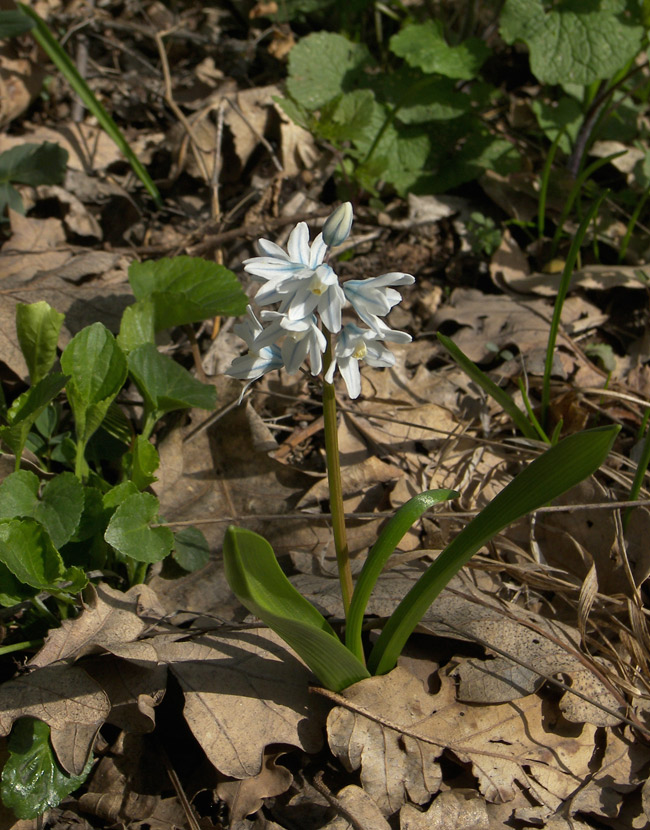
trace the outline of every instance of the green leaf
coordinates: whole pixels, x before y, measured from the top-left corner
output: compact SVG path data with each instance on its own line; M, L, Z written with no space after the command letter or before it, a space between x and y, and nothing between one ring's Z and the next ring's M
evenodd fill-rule
M5 478L0 485L0 519L12 519L31 515L38 501L39 479L33 472L25 470L18 470Z
M37 589L29 587L19 582L7 567L0 560L0 606L6 607L10 607L22 602L34 596L38 593Z
M316 608L295 589L282 571L268 542L259 535L244 529L230 526L226 533L223 550L225 575L231 588L242 604L271 628L295 651L314 673L322 684L333 691L338 691L369 676L365 667L341 642L329 624Z
M143 490L158 479L154 474L158 468L160 463L159 455L154 445L149 442L149 440L142 435L136 437L132 458L131 473L131 478L134 484L139 490Z
M382 674L392 669L408 638L430 605L457 571L485 544L508 525L557 497L596 471L606 458L620 429L619 425L583 431L568 437L538 457L489 503L451 542L402 600L384 628L373 649L368 662L369 669L376 674Z
M204 535L198 528L191 526L181 530L174 534L174 550L172 554L173 559L185 572L194 572L206 566L209 560L210 552L208 543Z
M51 745L49 725L35 718L24 717L15 722L8 741L9 757L2 772L2 781L0 791L4 805L12 810L19 819L33 819L42 815L48 808L55 807L66 797L81 786L90 773L93 765L92 754L80 776L70 775L61 768Z
M0 559L15 576L21 582L39 590L51 590L65 577L65 571L63 561L43 526L32 518L6 520L0 523Z
M84 487L76 476L69 472L63 472L48 482L43 489L41 500L35 505L32 516L46 528L55 547L59 548L72 538L79 525L84 505Z
M41 301L31 304L17 303L16 308L16 330L21 349L29 370L31 384L35 385L48 374L56 359L56 351L60 330L64 319L64 315L51 308L47 302Z
M82 451L89 439L104 419L111 403L125 382L127 374L127 365L126 358L112 334L100 323L96 323L83 329L68 344L61 357L62 369L71 377L66 387L66 393L74 414L77 439Z
M4 10L0 12L0 39L10 38L18 36L30 30L34 26L33 22L19 11L8 10Z
M457 46L450 46L446 43L443 32L443 23L439 20L430 20L423 23L406 25L390 39L389 46L394 54L405 59L410 66L418 68L427 73L437 73L451 78L471 80L475 78L491 51L483 41L477 38L469 38Z
M631 7L624 0L605 2L598 0L564 0L546 12L543 0L506 0L500 19L501 34L506 42L524 41L529 48L531 69L539 81L550 84L572 84L587 85L597 80L608 80L640 52L645 30Z
M139 346L149 343L155 343L155 306L152 300L145 299L128 306L123 313L119 333L117 339L118 344L126 354Z
M559 147L566 155L570 152L583 120L582 106L575 98L568 96L562 96L550 103L538 100L531 100L530 105L536 117L540 127L551 142L555 140L560 132L565 131L559 141Z
M373 63L369 51L365 45L353 43L342 35L325 32L317 32L302 38L293 48L289 54L289 76L287 80L287 89L293 99L308 110L318 109L342 93L351 91L360 85L365 78L364 68Z
M156 413L156 419L169 411L193 407L213 409L216 402L216 389L211 385L205 384L196 379L182 366L169 357L161 354L153 344L144 344L128 354L128 368L131 376L143 397L147 411Z
M8 425L0 427L0 436L15 453L17 460L19 460L24 448L29 433L36 420L63 388L68 380L67 376L60 373L54 373L47 375L15 400L7 413Z
M496 384L470 360L450 338L438 332L436 337L455 361L472 380L498 403L501 407L511 418L522 434L529 439L536 440L538 436L536 430L516 404L512 397Z
M427 509L436 504L460 496L456 491L448 489L439 489L424 492L413 497L403 505L398 510L383 529L369 553L356 583L346 620L346 645L359 659L363 659L362 637L362 625L366 607L372 591L387 561L405 534Z
M129 268L129 281L137 301L149 299L155 306L155 331L201 321L213 316L236 316L244 314L248 300L235 274L224 266L198 258L180 256L172 259L164 258L157 261L133 262Z
M124 481L108 490L103 497L103 504L105 509L112 511L126 500L129 496L138 494L139 491L136 485L131 481Z
M9 182L0 182L0 221L7 221L3 218L7 208L9 208L24 216L25 210L24 205L21 197L18 191Z
M174 537L170 529L165 527L151 528L150 524L158 522L159 502L154 496L146 493L138 493L128 497L118 506L109 523L104 538L118 552L139 562L152 563L160 561L172 551L174 544Z
M50 184L60 184L64 179L68 157L67 151L54 143L46 142L42 144L25 144L14 147L0 154L0 182L16 182L34 186Z

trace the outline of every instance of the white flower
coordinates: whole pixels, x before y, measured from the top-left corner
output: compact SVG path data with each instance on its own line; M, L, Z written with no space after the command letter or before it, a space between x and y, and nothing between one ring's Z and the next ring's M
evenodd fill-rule
M285 315L279 312L269 311L264 311L261 315L263 319L274 319L272 326L279 326L284 337L281 347L281 354L286 371L290 374L296 373L305 360L309 356L311 371L312 375L317 376L322 370L322 354L326 351L327 341L317 324L317 318L312 314L305 318L298 320L291 320Z
M245 322L237 324L233 327L235 332L245 341L248 347L248 353L236 358L226 372L228 376L249 381L242 390L239 400L240 403L245 392L253 382L267 373L284 365L280 349L274 341L282 334L281 327L274 324L265 329L257 319L250 305L247 308L247 318Z
M402 299L401 294L389 286L414 284L415 280L412 275L401 272L391 272L378 277L361 280L350 280L344 283L343 288L346 297L364 323L379 334L386 330L391 331L379 318L388 314L393 306L397 305ZM386 335L383 339L390 339Z
M285 283L296 279L311 277L315 269L322 264L328 249L320 233L309 245L309 232L306 222L300 222L290 234L286 252L275 243L263 238L258 241L258 248L264 256L250 258L244 261L244 269L253 276L267 282L258 292L255 299L259 305L267 305L282 300L286 292Z
M324 378L325 382L332 383L335 370L338 367L345 381L349 396L352 400L359 396L361 388L359 361L364 360L373 367L389 367L395 365L395 357L382 343L375 331L363 329L354 324L347 324L343 329L337 340L332 359Z
M343 243L349 236L353 220L353 209L350 202L345 202L338 207L327 219L323 225L322 236L325 243L328 247L334 247Z
M289 320L296 321L304 318L317 311L323 323L330 332L337 333L341 328L341 310L345 302L345 295L339 284L337 275L329 265L324 264L317 267L309 279L297 278L286 282L286 293L280 306L280 311L287 314Z

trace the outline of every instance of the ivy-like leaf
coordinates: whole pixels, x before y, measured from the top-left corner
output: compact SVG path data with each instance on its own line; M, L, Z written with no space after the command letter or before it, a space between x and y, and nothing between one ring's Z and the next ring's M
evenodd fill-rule
M152 563L160 561L172 551L174 544L174 538L170 528L150 526L158 521L159 502L154 496L146 493L138 493L128 497L120 504L111 518L105 534L105 540L118 552L139 562Z
M293 48L289 54L289 76L287 82L288 92L296 102L310 111L320 108L341 94L359 87L365 79L364 68L373 64L369 51L365 45L352 42L342 35L326 32L317 32L302 38Z
M208 543L204 535L198 528L190 526L179 531L174 534L174 550L172 554L173 560L186 572L193 572L202 568L208 563L210 552Z
M609 79L639 53L645 32L640 19L634 12L633 5L621 0L567 0L556 4L546 12L543 0L506 0L500 16L501 35L508 44L519 40L525 42L529 49L531 69L540 82L551 84L572 84L587 85L599 79Z
M129 281L137 301L149 299L155 306L155 327L156 331L176 326L203 321L207 318L220 315L235 316L244 314L248 300L235 274L224 266L198 258L180 256L172 259L164 258L157 261L133 262L129 268Z
M65 316L55 310L45 301L40 301L32 304L17 303L16 308L16 330L22 353L25 358L29 371L32 386L38 383L51 369L56 359L56 351L60 330Z
M0 154L0 182L16 182L33 186L62 183L65 173L68 157L67 151L54 143L46 142L42 144L25 144L14 147Z
M127 307L123 313L121 320L120 329L117 339L118 343L126 354L139 346L149 343L155 344L155 305L151 299L143 299Z
M483 63L490 54L490 48L479 38L469 38L457 46L449 46L444 38L442 21L438 20L430 20L425 22L407 25L391 38L389 45L394 54L405 59L410 66L418 68L427 73L437 73L451 78L471 80L475 78Z
M7 520L0 522L0 559L20 582L40 590L52 590L65 577L65 570L62 558L54 546L47 532L40 523L30 518Z
M57 806L65 797L80 787L91 772L93 761L92 754L82 773L77 776L70 775L61 768L54 753L50 740L50 726L42 721L29 717L16 720L8 741L9 757L2 772L1 794L3 803L14 812L19 819L33 819L39 816L49 808Z

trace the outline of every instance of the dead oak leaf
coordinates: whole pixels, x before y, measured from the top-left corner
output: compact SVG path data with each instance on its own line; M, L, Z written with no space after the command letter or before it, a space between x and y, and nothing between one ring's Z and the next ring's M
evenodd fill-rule
M110 712L110 703L106 694L94 680L79 667L66 664L58 664L44 667L33 672L16 677L0 686L0 735L7 735L16 719L28 716L36 718L48 724L51 729L51 741L58 759L65 770L74 775L80 775L86 763L96 734Z
M280 795L288 790L293 781L293 776L287 768L276 763L283 753L274 752L270 753L265 752L262 770L256 775L245 779L223 780L216 786L216 795L228 805L230 821L242 820L247 816L258 811L262 807L265 798Z
M350 708L336 707L327 718L330 748L350 770L361 767L361 782L388 815L405 803L407 791L411 801L421 803L437 790L434 761L446 747L464 763L470 763L486 801L500 803L514 800L521 786L551 811L589 775L596 728L590 725L553 728L558 725L545 716L542 700L533 694L517 702L487 706L469 706L456 701L453 679L442 675L440 690L434 695L427 694L421 682L400 666L387 675L362 681L345 690L344 695L350 703Z
M266 747L271 744L285 744L311 752L318 751L322 742L320 712L308 690L308 684L312 676L307 668L288 648L280 638L268 629L261 628L200 637L186 642L153 641L161 661L166 662L185 693L184 717L211 762L222 773L234 778L246 778L261 773Z

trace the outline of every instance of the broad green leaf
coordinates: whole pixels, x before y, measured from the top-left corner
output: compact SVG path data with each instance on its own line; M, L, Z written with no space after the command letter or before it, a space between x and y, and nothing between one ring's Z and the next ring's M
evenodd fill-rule
M223 550L225 575L231 588L242 604L271 628L296 652L326 687L337 692L369 676L365 667L341 642L329 624L316 608L295 589L282 571L268 542L257 534L231 525L226 532Z
M0 11L0 39L10 38L18 36L28 31L34 26L34 22L28 18L19 11L9 10Z
M56 351L60 330L64 319L64 315L51 308L47 302L41 301L31 304L17 303L16 308L16 330L21 349L29 370L31 384L35 385L50 371L56 359Z
M147 344L134 349L128 356L128 370L143 397L147 411L156 413L156 418L160 418L163 414L174 410L195 407L213 410L216 400L216 390L212 385L204 384L192 376L185 368L168 356L161 354L153 344Z
M12 519L31 515L38 501L39 479L33 472L25 470L18 470L5 478L0 485L0 519Z
M25 208L22 199L18 190L9 183L0 181L0 222L7 221L5 218L6 209L9 208L24 216Z
M176 326L203 321L207 318L220 315L235 316L244 314L248 300L235 274L224 266L198 258L180 256L172 259L164 258L157 261L133 262L129 268L129 281L137 301L150 300L155 306L155 327L156 331Z
M308 35L300 40L289 53L289 76L287 80L287 88L290 95L301 105L311 111L321 107L344 92L349 92L358 87L364 79L364 68L373 63L369 51L365 45L353 43L342 35L326 32L316 32Z
M112 401L116 396L126 380L127 370L126 358L112 334L100 323L96 323L83 329L68 344L60 358L63 371L71 377L66 387L68 399L73 410L78 441L83 447L102 422Z
M424 492L413 497L399 508L383 529L369 552L363 567L355 585L352 598L346 619L346 628L345 639L346 645L359 659L363 659L363 651L361 638L363 619L370 595L387 561L404 536L413 525L430 507L443 501L458 497L458 492L448 489L439 489Z
M14 147L0 154L0 182L16 182L33 186L62 183L64 177L68 158L68 152L55 143L46 142L42 144L25 144Z
M538 438L537 432L526 416L519 408L511 396L495 383L470 360L450 338L438 332L436 337L464 372L501 406L504 411L510 416L516 426L525 437L534 440Z
M208 543L204 535L198 528L191 526L174 533L174 550L172 554L173 559L185 572L193 572L204 567L209 562L210 551Z
M133 483L139 490L143 490L157 480L154 474L159 467L160 461L158 452L153 444L146 438L142 435L138 435L136 438L132 455L131 474L131 479Z
M360 132L367 129L375 106L375 96L371 90L365 89L351 92L340 96L331 103L321 109L321 116L317 125L318 135L325 139L334 143L352 140L359 137Z
M109 523L105 535L105 541L121 554L139 562L152 563L160 561L172 551L174 544L174 538L170 528L150 526L158 521L159 502L154 496L146 493L138 493L128 497L118 506Z
M451 542L402 600L381 633L369 658L368 667L375 674L382 674L392 669L408 638L430 605L457 571L486 543L511 523L549 502L594 473L605 460L619 431L620 426L610 426L580 432L568 437L538 457L509 484Z
M33 819L42 815L48 808L55 807L67 796L81 786L90 773L93 765L92 754L82 772L79 776L70 775L61 768L51 745L49 725L35 718L23 717L15 722L8 740L9 757L3 769L0 791L4 805L12 810L19 819Z
M40 590L49 590L56 586L64 577L64 565L61 557L43 526L33 518L7 520L0 522L0 559L20 582Z
M40 501L35 505L31 515L45 527L55 547L59 548L72 538L79 525L84 505L84 487L76 476L70 472L64 472L59 474L45 485Z
M550 103L539 100L532 100L530 105L540 127L551 142L555 140L560 132L564 131L559 140L559 148L568 155L583 121L583 109L580 103L574 98L570 96L562 96Z
M130 496L140 493L137 487L132 481L124 481L108 490L103 496L103 505L105 509L112 511Z
M12 450L19 461L30 431L38 418L63 388L68 380L67 376L60 373L52 373L44 377L37 383L17 398L7 412L8 425L0 427L0 436Z
M451 78L471 80L475 78L481 66L490 54L490 50L483 41L477 38L469 38L457 46L449 46L444 38L442 21L430 20L425 22L406 25L390 39L389 47L394 54L405 59L410 66L418 68L427 73L437 73Z
M530 52L531 70L540 82L551 84L572 84L587 85L597 80L608 80L640 52L644 35L644 29L633 8L623 0L604 2L600 0L564 0L546 12L543 0L506 0L500 16L500 32L505 41L511 44L518 40L526 43Z
M32 518L38 521L47 531L54 546L58 548L71 539L79 524L84 504L84 488L80 481L70 472L64 472L51 479L44 487L41 499L38 498L39 481L36 475L29 471L20 470L9 475L0 486L0 519Z
M117 339L118 344L126 354L139 346L149 343L155 343L155 305L151 299L143 299L127 307L122 316L120 330Z

